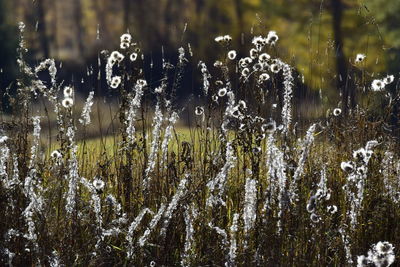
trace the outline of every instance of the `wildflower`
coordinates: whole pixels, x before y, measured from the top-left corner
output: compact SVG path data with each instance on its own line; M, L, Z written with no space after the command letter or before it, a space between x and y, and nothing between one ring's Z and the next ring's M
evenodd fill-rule
M250 48L250 58L254 59L257 58L258 54L258 53L257 49L252 48L251 50Z
M364 148L361 148L353 152L353 158L357 160L364 160L364 159L366 156L366 152Z
M356 56L355 63L361 63L366 57L366 55L364 54L357 54Z
M204 114L204 110L203 107L199 106L198 105L195 109L195 113L198 117L199 116Z
M260 62L264 62L270 59L271 58L269 54L265 53L263 53L259 55L259 60Z
M246 128L246 124L241 123L239 127L240 132L241 131L244 131Z
M335 116L339 116L341 113L342 112L340 108L335 108L333 111L333 115Z
M54 150L51 154L51 156L50 154L51 158L56 159L58 159L62 157L62 155L58 150Z
M280 70L280 68L278 64L271 64L270 68L271 72L276 73L278 73Z
M333 206L328 206L327 209L327 211L331 213L332 214L336 213L338 209L336 205L331 205Z
M227 91L227 89L225 88L221 88L220 90L219 88L218 95L220 97L224 97L226 95Z
M138 57L137 53L133 53L130 55L130 59L132 62L136 61L137 57Z
M73 99L69 97L67 97L63 99L62 102L62 106L66 108L71 108L73 105Z
M121 81L121 77L119 76L116 76L112 77L112 78L110 87L115 89L120 85Z
M235 50L232 50L228 52L228 57L230 60L234 60L236 58L237 54Z
M254 147L252 150L253 153L257 154L261 152L261 148L259 147Z
M269 74L265 73L261 73L263 74L260 74L258 82L261 83L270 79L270 78Z
M218 102L218 96L216 95L212 95L212 99L214 102Z
M99 178L95 178L93 182L94 189L95 188L98 192L102 191L105 185L104 181L103 181Z
M267 36L267 43L271 45L275 45L275 43L279 40L278 36L275 31L270 31Z
M73 89L71 87L67 86L66 86L63 91L64 96L65 98L70 97L74 96L73 95Z
M341 165L341 169L344 171L348 172L352 172L354 170L354 166L353 166L352 162L342 162Z
M383 83L386 85L392 83L394 81L394 77L393 75L389 75L383 79Z
M121 35L120 40L121 43L127 43L129 44L131 42L132 38L132 36L128 33L124 33L126 34Z
M244 68L241 73L241 74L243 77L247 77L249 75L250 71L248 68Z
M372 90L375 91L379 91L383 90L386 84L381 80L377 79L373 81L371 87L372 85Z

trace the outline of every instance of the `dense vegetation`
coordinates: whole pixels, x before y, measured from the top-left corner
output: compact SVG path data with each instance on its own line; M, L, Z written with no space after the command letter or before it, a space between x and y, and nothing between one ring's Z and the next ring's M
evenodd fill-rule
M85 102L80 106L77 88L57 77L61 67L52 59L47 58L34 65L27 61L28 51L25 38L25 24L19 23L20 36L17 59L20 72L14 86L3 89L7 112L1 112L0 137L0 241L1 265L27 266L31 265L68 266L93 265L122 266L389 266L395 262L395 255L400 244L400 160L398 134L399 79L397 75L369 72L370 54L358 52L351 58L344 86L339 88L334 105L311 105L310 109L318 106L319 112L305 111L295 104L300 99L308 105L311 98L300 98L298 92L306 87L303 75L283 57L279 46L283 39L278 32L262 29L245 44L246 50L230 34L207 38L217 46L212 65L202 61L194 63L193 51L188 44L179 48L176 57L170 60L163 55L160 61L161 79L147 80L146 61L139 42L126 32L119 37L119 49L98 51L97 67L89 66L82 87L90 88ZM193 96L181 104L177 96L190 65L196 65L200 80L199 95ZM327 64L324 74L317 76L321 81L328 77L330 85L338 80ZM107 84L107 96L100 96L96 90L104 78ZM333 92L320 91L311 101L322 100ZM327 54L334 56L337 46L327 47ZM98 132L93 138L93 126Z

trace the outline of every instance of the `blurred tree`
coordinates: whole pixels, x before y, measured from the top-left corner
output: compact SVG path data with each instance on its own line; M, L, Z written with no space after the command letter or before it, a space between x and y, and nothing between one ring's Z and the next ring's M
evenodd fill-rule
M8 2L4 0L0 0L0 99L1 103L0 104L3 108L7 106L5 102L5 91L8 86L15 80L17 68L16 63L16 50L18 41L16 36L18 36L16 27L14 23L10 19L8 11L10 7Z

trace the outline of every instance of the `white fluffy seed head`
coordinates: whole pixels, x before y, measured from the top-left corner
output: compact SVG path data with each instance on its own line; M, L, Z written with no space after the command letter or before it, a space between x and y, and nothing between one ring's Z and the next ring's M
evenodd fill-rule
M229 51L227 55L229 56L227 57L231 60L234 60L236 58L237 54L235 50L230 50L232 51Z
M63 99L62 102L62 106L65 108L71 108L73 106L74 102L72 98L68 97L67 97Z
M65 98L72 97L73 95L73 91L72 87L68 86L67 86L65 87L64 88L63 93Z
M121 77L119 76L114 76L113 78L112 76L111 85L110 83L111 88L115 89L118 88L119 84L120 86L121 81Z
M379 79L375 79L372 83L371 85L371 89L374 91L381 91L385 88L385 84L384 81L383 81Z
M363 62L366 57L366 55L364 54L359 54L361 53L357 54L355 59L355 63L359 63Z

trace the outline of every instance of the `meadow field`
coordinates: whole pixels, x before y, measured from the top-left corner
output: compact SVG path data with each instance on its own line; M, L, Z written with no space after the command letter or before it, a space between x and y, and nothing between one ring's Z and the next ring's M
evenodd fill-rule
M201 94L179 103L177 98L186 67L192 56L191 45L179 47L174 62L162 57L162 79L148 82L143 69L144 59L137 41L128 33L121 33L119 47L113 51L99 51L96 71L88 67L88 75L96 84L104 74L109 94L103 97L90 88L87 94L57 78L61 66L52 59L44 59L32 64L25 59L28 52L24 38L25 24L19 23L20 35L17 58L20 75L12 85L2 91L7 100L1 113L0 130L0 265L7 266L394 266L400 241L400 146L398 128L393 122L399 115L396 111L399 105L399 76L394 73L370 73L364 63L370 59L368 54L356 53L351 60L354 72L350 89L357 93L358 105L349 105L346 98L340 98L335 106L318 105L310 106L306 117L304 110L309 100L303 99L302 107L296 106L295 95L304 82L297 69L278 55L279 34L271 29L253 37L245 54L239 53L230 35L210 36L209 42L217 42L223 54L216 55L212 65L200 61L196 70L200 78ZM86 80L82 87L93 88Z

